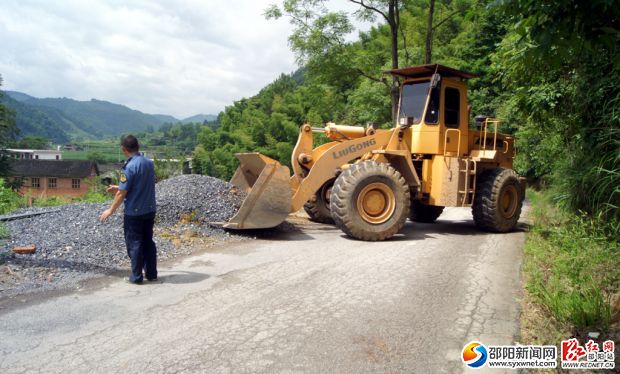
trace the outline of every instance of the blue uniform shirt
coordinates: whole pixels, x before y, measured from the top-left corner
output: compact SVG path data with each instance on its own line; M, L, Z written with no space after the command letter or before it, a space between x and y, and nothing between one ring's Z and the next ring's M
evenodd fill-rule
M125 215L136 216L156 212L155 183L154 162L147 158L140 153L138 153L128 159L122 169L119 186L119 190L128 191L124 201L124 211Z

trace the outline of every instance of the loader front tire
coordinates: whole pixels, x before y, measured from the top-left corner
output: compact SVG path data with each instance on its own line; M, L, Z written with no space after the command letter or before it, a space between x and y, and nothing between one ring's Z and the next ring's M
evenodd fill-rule
M330 208L335 224L350 237L368 241L375 241L388 239L397 233L406 222L410 206L410 194L408 185L400 173L388 164L368 160L352 165L341 173L334 183L331 197Z
M333 220L330 209L331 191L334 183L334 179L327 182L318 190L313 198L304 204L304 209L310 218L311 221L327 224L333 224Z
M477 179L477 184L474 202L472 209L474 221L477 227L483 230L493 232L507 232L512 230L516 225L520 216L524 196L524 192L517 175L515 171L508 169L500 168L484 171Z
M440 206L428 205L423 203L418 199L412 199L411 204L411 209L409 217L412 221L424 223L432 223L436 221L438 217L443 213L444 207Z

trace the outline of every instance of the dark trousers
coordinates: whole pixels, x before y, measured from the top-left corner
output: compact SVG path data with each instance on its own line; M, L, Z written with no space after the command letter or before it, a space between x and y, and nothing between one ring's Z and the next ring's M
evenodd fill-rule
M155 212L144 215L136 216L124 215L124 232L128 255L131 260L131 275L129 279L132 282L143 282L143 269L147 279L157 279L156 246L153 240L153 231Z

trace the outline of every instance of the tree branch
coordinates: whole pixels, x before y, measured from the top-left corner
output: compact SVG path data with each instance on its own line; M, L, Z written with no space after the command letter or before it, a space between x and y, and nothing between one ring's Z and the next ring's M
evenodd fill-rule
M389 87L389 84L385 78L377 78L366 73L362 70L359 68L354 68L353 70L355 71L360 75L370 80L375 82L382 83Z
M286 16L287 16L294 20L298 22L311 32L317 31L317 28L309 25L307 22L296 16L291 14L287 14ZM331 38L327 36L323 33L322 34L321 32L320 37L328 43L328 45L332 45L343 46L342 42L336 38Z
M456 10L450 14L438 23L432 27L433 30L437 28L447 21L456 14L461 12L461 10Z
M383 12L377 8L364 3L364 0L358 0L360 1L352 0L348 0L351 2L359 5L365 8L366 9L373 11L379 14L390 24L391 24L391 22L388 16Z
M301 24L307 29L310 30L314 30L307 22L307 18L305 21L298 17L294 15L290 14L286 14L286 16L287 16Z

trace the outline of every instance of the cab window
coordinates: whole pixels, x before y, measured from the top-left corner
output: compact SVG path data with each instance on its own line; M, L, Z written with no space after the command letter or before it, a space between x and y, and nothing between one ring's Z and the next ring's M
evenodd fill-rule
M460 110L460 94L459 90L455 88L447 87L445 90L444 113L444 119L446 127L453 128L459 128Z
M428 124L437 124L439 121L439 107L440 99L441 85L437 83L436 87L431 90L430 94L428 107L426 112L425 121Z
M429 81L419 82L405 85L402 90L401 107L401 117L409 117L413 118L413 123L419 123L421 119L426 101L428 91L430 83Z

